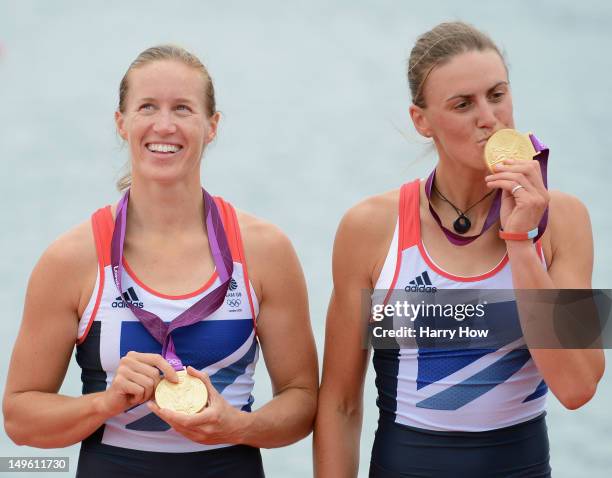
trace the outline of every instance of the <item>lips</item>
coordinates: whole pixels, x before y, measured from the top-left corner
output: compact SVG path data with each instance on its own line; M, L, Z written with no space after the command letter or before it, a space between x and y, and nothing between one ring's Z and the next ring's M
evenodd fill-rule
M493 131L487 136L477 141L477 143L485 143L494 135L499 131L503 129L509 128L511 127L506 126L502 126L497 129Z

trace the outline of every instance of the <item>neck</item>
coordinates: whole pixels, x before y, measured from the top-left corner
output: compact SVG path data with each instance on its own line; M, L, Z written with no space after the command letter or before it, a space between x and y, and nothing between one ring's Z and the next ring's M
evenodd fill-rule
M445 161L441 159L437 165L434 185L447 199L461 211L465 211L480 200L491 191L487 186L484 178L488 174L486 170L472 169L451 161ZM467 216L473 219L486 217L495 194L493 193L470 210ZM446 217L456 217L457 213L432 190L431 203L437 211L442 211Z
M180 183L168 185L152 182L138 181L135 177L130 190L130 198L128 206L128 231L142 233L149 235L166 235L201 230L205 225L203 217L204 206L202 190L199 179L188 184Z

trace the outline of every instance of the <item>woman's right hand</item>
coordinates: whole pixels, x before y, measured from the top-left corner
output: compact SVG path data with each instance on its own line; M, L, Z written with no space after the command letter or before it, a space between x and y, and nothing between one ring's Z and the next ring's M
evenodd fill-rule
M105 415L112 417L132 407L146 402L154 397L155 388L162 378L166 378L172 382L177 383L178 379L176 372L168 362L160 354L144 353L129 351L120 361L114 378L110 386L100 397L100 408Z
M80 442L92 434L109 418L152 397L156 386L160 379L160 370L170 380L178 380L175 371L160 355L132 352L121 359L116 375L107 390L71 397L59 392L74 351L75 343L79 338L79 321L93 292L98 272L98 259L90 220L86 221L59 239L46 250L33 271L28 285L22 323L14 348L4 391L3 414L6 433L16 444L42 448L61 448Z

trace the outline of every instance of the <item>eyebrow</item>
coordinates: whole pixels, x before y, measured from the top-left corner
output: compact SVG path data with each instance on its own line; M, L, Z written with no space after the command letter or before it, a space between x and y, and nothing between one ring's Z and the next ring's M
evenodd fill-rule
M458 94L451 97L450 97L446 100L447 102L458 98L468 98L474 94ZM500 81L486 91L489 93L494 90L501 85L508 85L510 84L506 81Z
M176 103L184 103L193 104L195 103L191 100L186 98L178 98L173 101ZM155 102L159 101L157 98L147 97L143 98L140 98L139 101L142 102Z

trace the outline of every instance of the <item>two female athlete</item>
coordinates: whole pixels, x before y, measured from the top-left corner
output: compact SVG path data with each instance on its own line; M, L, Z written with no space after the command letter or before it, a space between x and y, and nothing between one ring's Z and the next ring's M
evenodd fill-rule
M60 447L83 441L78 472L80 476L153 476L180 472L210 476L262 476L259 447L283 446L308 434L316 407L316 356L308 319L305 287L299 264L287 239L275 228L202 191L200 180L201 155L216 135L218 121L211 78L198 60L178 48L162 47L144 51L130 67L121 84L116 127L130 148L132 177L120 204L98 210L91 219L60 238L46 251L31 276L21 328L12 359L4 401L5 427L14 442L41 447ZM339 228L334 248L334 289L328 313L324 369L315 434L315 469L319 477L354 476L357 472L364 378L369 354L363 348L362 291L425 284L441 289L511 289L590 288L593 252L588 212L575 197L547 189L540 161L504 163L491 175L482 160L485 143L497 130L514 127L511 91L505 61L489 37L463 23L442 24L421 36L410 55L408 75L413 101L409 111L418 134L433 140L439 161L427 181L415 180L394 191L365 200L347 213ZM499 349L422 353L416 349L374 350L380 417L370 464L370 476L550 476L549 456L544 407L548 389L569 409L579 408L593 396L605 364L600 350ZM175 381L174 351L190 373L204 381L211 395L207 409L190 418L160 409L151 400L161 374ZM275 399L251 413L253 373L260 342L275 390ZM83 397L67 397L58 394L75 342L83 381ZM156 338L142 309L164 324L190 316L186 311L207 310L194 323L177 322L177 328ZM535 230L536 239L515 240ZM534 147L544 150L534 137Z

